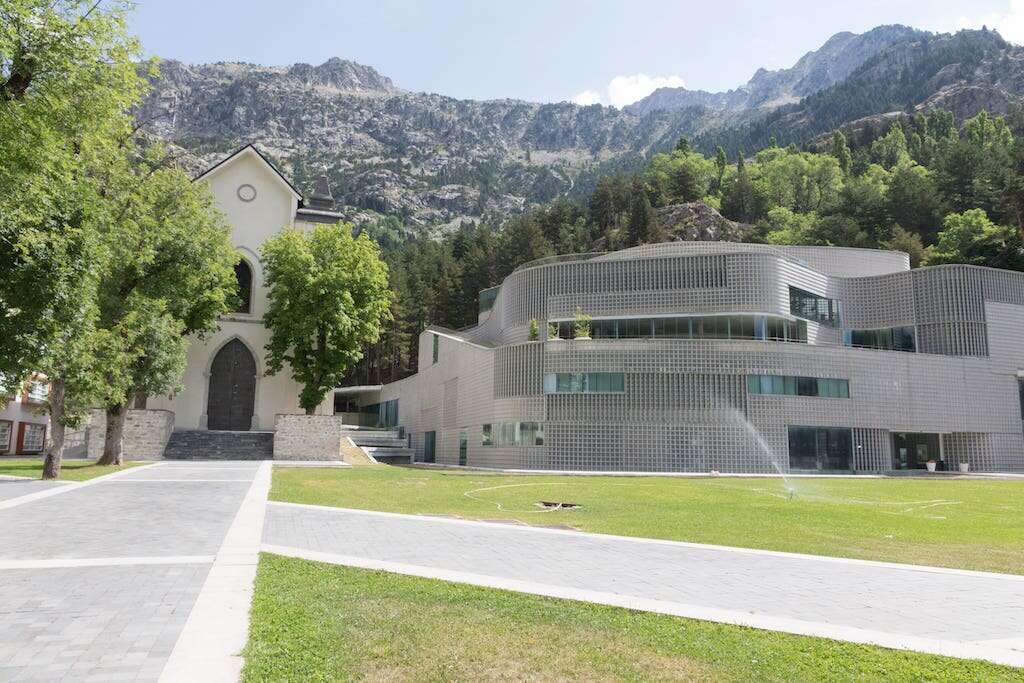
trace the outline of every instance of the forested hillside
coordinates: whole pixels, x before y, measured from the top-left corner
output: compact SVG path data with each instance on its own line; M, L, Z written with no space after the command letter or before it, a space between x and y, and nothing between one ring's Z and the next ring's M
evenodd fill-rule
M497 284L519 264L554 254L610 250L689 235L679 226L657 219L675 214L671 207L697 201L716 209L748 240L772 243L892 248L909 252L915 266L958 262L1024 270L1024 114L1016 109L1004 118L983 112L963 122L949 112L935 109L929 113L895 118L884 131L868 126L850 140L839 130L820 142L821 151L802 151L795 146L781 147L772 142L753 155L729 155L720 147L711 158L699 153L682 137L673 152L656 155L641 173L603 176L585 201L558 200L500 224L467 224L441 240L419 239L399 244L379 223L366 228L385 243L395 297L392 321L379 344L370 349L352 379L362 382L390 381L415 371L417 335L430 323L456 328L476 323L478 291Z

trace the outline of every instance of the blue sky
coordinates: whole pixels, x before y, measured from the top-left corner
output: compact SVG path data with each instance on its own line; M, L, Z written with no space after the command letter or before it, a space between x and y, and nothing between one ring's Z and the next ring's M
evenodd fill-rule
M319 63L334 55L373 66L402 88L476 99L510 97L534 101L597 101L623 106L663 84L715 90L729 89L746 81L758 67L785 68L839 30L861 32L879 24L896 23L943 31L986 24L1014 42L1024 43L1024 0L869 0L837 2L830 0L728 0L721 2L630 0L517 0L501 2L490 0L290 0L138 0L131 28L142 40L147 53L189 62L244 61L262 64Z

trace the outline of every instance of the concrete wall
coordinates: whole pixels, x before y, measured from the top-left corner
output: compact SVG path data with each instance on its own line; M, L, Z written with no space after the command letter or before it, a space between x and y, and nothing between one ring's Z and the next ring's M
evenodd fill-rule
M280 414L276 416L273 450L274 460L308 460L339 461L344 459L342 453L345 419L331 415Z

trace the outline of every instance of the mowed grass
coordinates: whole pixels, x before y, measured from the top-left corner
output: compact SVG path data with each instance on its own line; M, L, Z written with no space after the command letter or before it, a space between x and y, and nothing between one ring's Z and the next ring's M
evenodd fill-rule
M406 576L350 568L264 554L259 563L243 677L247 681L386 681L601 680L803 681L1024 681L1024 672L1007 667L699 621Z
M366 466L347 469L274 469L271 500L416 514L449 515L470 519L509 519L536 525L563 525L585 531L865 559L1024 574L1024 480L938 479L897 478L885 479L827 478L794 479L795 494L791 499L779 478L705 478L500 475L384 466ZM545 511L536 505L538 501L573 502L580 508Z
M59 480L72 481L83 481L124 469L142 465L147 463L127 461L121 466L100 466L91 461L81 460L63 460ZM10 475L40 479L42 473L43 459L10 459L0 458L0 475Z

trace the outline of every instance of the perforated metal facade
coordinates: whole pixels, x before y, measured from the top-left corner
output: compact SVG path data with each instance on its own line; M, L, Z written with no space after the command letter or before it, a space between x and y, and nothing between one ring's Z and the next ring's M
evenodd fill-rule
M821 247L788 247L705 242L652 245L603 255L548 260L521 268L505 279L479 326L459 333L432 327L421 340L420 374L382 388L379 400L399 399L402 425L421 452L425 432L436 432L436 461L458 464L460 430L469 433L468 465L485 467L582 470L766 472L790 469L791 427L848 429L850 451L842 461L853 471L889 470L898 462L895 433L939 434L940 453L926 455L953 469L965 461L975 470L1024 470L1024 428L1018 391L1018 373L1024 374L1024 274L970 266L948 266L911 270L905 253ZM838 302L839 324L806 321L807 343L738 339L679 338L543 340L546 321L571 319L578 307L593 318L620 319L721 315L792 319L790 297L792 288ZM753 374L848 380L849 398L748 393L746 378ZM844 347L844 331L912 327L917 352ZM545 374L622 373L624 390L545 393ZM483 445L482 426L535 422L543 426L543 445ZM538 320L542 341L528 341L530 320ZM431 335L438 335L438 359L434 364Z

